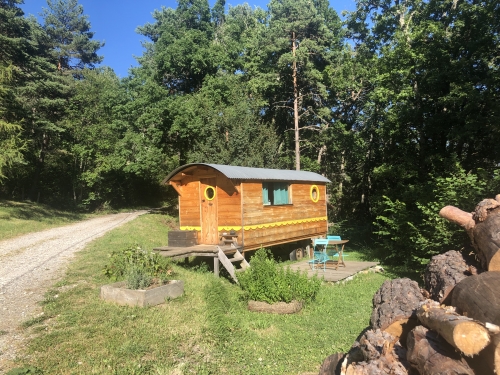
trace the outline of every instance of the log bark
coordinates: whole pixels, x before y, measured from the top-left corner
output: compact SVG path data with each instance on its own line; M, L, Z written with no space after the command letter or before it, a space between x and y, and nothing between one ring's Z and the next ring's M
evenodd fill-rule
M477 374L500 374L500 335L498 334L492 337L490 345L477 356L467 360L469 364L475 372Z
M478 275L469 276L456 285L452 292L451 305L456 308L456 312L463 315L479 321L483 323L492 323L500 326L500 272L496 271L494 272L485 272Z
M474 375L473 371L467 363L454 349L451 345L450 345L435 332L429 330L422 326L418 326L408 334L407 345L408 350L407 355L408 362L411 366L418 371L420 375Z
M452 250L443 254L437 255L433 257L427 266L424 275L425 288L429 291L431 299L445 304L449 304L448 297L455 285L470 275L478 273L477 267L479 266L472 257L465 256L460 251Z
M440 306L438 302L428 300L418 309L417 314L419 321L426 327L435 331L441 335L447 342L467 356L473 356L483 350L490 343L490 336L489 332L484 326L470 318L465 317L455 313L454 308Z
M346 355L344 353L338 352L340 353L335 353L331 355L326 358L325 359L322 364L318 375L339 375L341 370L342 361Z
M402 347L397 338L384 331L379 329L366 331L362 336L359 341L355 343L348 354L347 367L344 375L372 375L384 374L407 375L409 366L406 360L406 349Z
M384 357L370 362L363 362L350 364L347 368L345 375L389 375L387 374L396 375L408 375L408 371L400 362L396 361L391 361Z
M450 221L460 225L466 230L478 255L482 267L489 271L500 271L500 236L500 197L498 196L494 199L486 199L480 202L476 207L475 211L471 214L452 206L447 206L442 209L439 214L443 217Z
M387 330L396 337L400 337L404 336L415 326L416 316L416 310L425 299L421 292L417 283L407 278L401 278L403 279L386 280L373 297L373 309L371 317L371 324L373 329Z
M476 221L476 225L473 229L473 244L478 251L479 259L483 267L489 271L500 271L500 252L498 251L500 248L500 207L497 207L492 210L487 209L486 213L481 213L475 216L483 221ZM480 208L481 210L485 208Z

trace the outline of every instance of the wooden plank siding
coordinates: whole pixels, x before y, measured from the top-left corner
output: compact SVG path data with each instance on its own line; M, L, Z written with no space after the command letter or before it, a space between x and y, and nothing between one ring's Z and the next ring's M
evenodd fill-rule
M262 183L246 182L244 186L243 206L244 226L244 251L293 241L327 234L326 205L326 184L316 184L320 195L318 202L313 202L310 194L312 183L291 183L289 187L289 194L290 204L275 206L263 205L262 196ZM252 226L264 226L261 228L246 229ZM292 221L298 221L298 223L289 223ZM312 219L317 219L317 221L308 221ZM326 220L318 220L322 217Z
M200 196L199 181L194 181L180 187L182 194L179 198L179 222L181 227L189 226L193 226L198 227L201 225L200 208Z

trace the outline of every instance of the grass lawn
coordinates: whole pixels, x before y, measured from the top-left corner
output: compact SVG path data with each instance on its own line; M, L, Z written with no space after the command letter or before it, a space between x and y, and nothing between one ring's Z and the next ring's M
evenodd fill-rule
M19 367L34 366L42 370L44 374L286 374L317 373L324 358L338 351L346 351L369 322L372 296L387 277L380 274L362 274L344 285L322 285L315 301L306 306L300 313L292 315L270 315L248 311L239 287L223 278L216 279L208 268L212 262L198 264L194 261L175 265L177 277L185 282L185 295L162 305L148 308L121 307L102 301L99 296L101 285L109 283L102 272L111 250L137 244L147 249L165 244L170 217L158 214L144 215L96 240L78 254L64 278L45 296L43 317L30 320L24 324L25 334L33 334L26 356L17 363Z
M0 200L0 240L14 237L27 233L39 231L50 228L59 226L84 219L91 215L85 214L53 209L48 206L31 202L19 202Z

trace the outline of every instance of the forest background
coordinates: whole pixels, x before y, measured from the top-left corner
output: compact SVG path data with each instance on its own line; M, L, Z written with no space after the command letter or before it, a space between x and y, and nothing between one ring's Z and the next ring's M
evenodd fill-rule
M449 203L470 211L478 200L500 192L500 80L499 69L500 5L498 1L456 0L360 0L343 22L327 0L271 0L266 10L244 4L226 7L225 0L217 0L211 8L207 0L179 0L176 8L162 8L153 12L154 22L138 27L137 32L148 39L138 65L120 80L109 67L96 67L104 58L98 54L103 43L93 39L90 21L76 0L49 0L41 22L24 16L17 0L0 0L0 196L5 199L38 201L65 208L91 210L106 207L120 207L174 205L175 195L160 183L169 171L184 163L199 162L315 171L329 178L329 217L335 232L367 243L385 261L417 268L426 263L431 256L464 244L463 232L438 218L438 210Z

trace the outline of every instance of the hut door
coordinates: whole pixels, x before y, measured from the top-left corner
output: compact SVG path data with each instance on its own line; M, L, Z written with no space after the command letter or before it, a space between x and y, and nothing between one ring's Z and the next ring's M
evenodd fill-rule
M216 178L207 178L205 179L200 179L201 215L202 220L201 225L201 244L219 244L218 232L217 209Z

